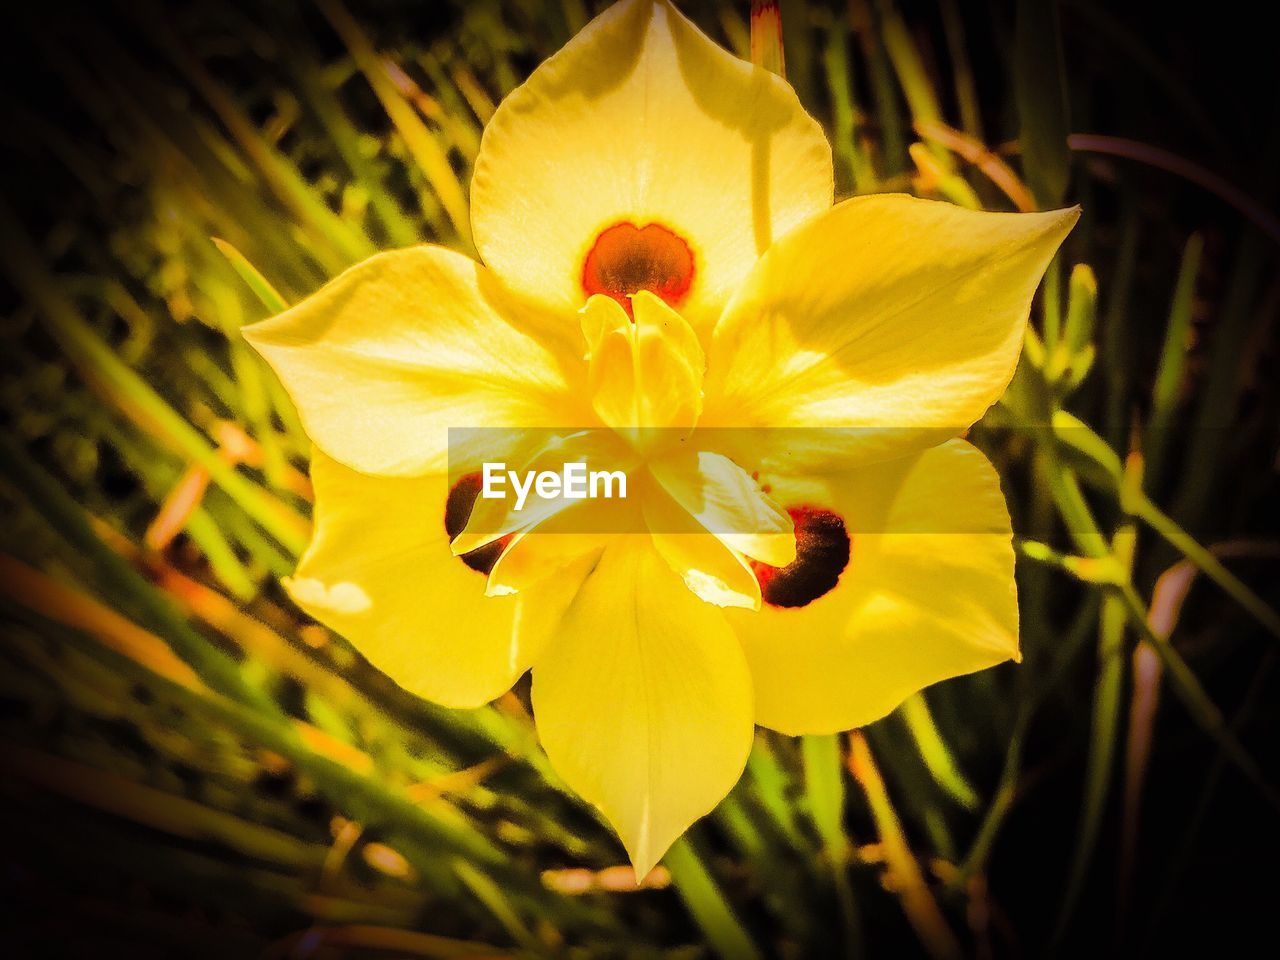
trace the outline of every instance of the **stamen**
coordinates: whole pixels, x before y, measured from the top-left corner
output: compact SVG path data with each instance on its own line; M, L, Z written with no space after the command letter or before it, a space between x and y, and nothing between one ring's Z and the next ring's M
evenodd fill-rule
M451 540L458 536L466 526L482 487L482 476L479 472L466 475L459 479L450 490L446 500L444 519L445 530ZM471 569L487 577L511 538L509 534L459 556L460 560Z
M851 539L841 515L827 509L803 505L787 509L793 521L796 539L796 559L790 564L782 568L751 560L752 569L759 583L764 602L772 606L786 608L803 607L833 590L848 564L851 553Z
M629 296L641 290L648 290L674 307L686 296L691 286L695 270L693 254L685 240L664 226L654 223L639 227L628 220L606 228L600 234L583 262L582 285L586 295L605 294L620 302L630 317L632 310Z

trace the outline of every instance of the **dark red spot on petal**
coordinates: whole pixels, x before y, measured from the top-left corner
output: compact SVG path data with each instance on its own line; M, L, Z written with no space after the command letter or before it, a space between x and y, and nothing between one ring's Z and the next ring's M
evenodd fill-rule
M639 227L627 220L609 227L600 233L584 260L581 285L587 295L604 294L618 301L631 316L632 310L629 296L641 290L649 290L674 307L688 294L694 275L694 257L686 241L666 227L653 223Z
M482 477L479 472L462 476L450 490L446 500L444 519L445 530L451 540L459 535L466 526L482 487ZM510 540L510 534L458 557L469 568L487 576L490 572Z
M759 561L750 561L760 586L764 602L774 607L793 608L803 607L834 589L851 556L851 539L841 515L827 509L809 506L798 506L787 509L794 523L797 551L795 561L784 567L775 567Z

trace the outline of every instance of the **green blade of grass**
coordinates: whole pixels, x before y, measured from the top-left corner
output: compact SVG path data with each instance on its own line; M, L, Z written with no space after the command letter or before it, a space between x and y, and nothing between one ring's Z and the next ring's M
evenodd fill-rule
M848 864L852 846L844 828L844 765L838 737L833 735L804 736L800 741L809 811L825 849L844 927L845 955L852 957L861 956L863 948L860 920L848 874Z
M737 917L687 835L676 841L662 859L671 874L673 883L678 894L711 947L722 960L760 960L760 954L753 941Z
M246 680L240 667L190 626L167 599L160 594L136 571L101 541L93 531L81 508L63 489L56 479L41 468L6 434L0 434L0 470L66 544L89 561L114 600L135 612L170 644L176 653L212 688L239 702L251 705L266 717L284 719L280 709L267 695Z
M338 0L317 0L318 7L341 38L399 134L448 217L453 230L466 247L471 243L470 216L465 190L451 167L446 151L390 79L385 64L357 22Z
M23 291L48 320L48 328L63 350L88 379L103 386L123 408L159 431L179 455L206 468L214 482L223 488L251 517L288 549L300 554L308 538L308 525L304 519L238 471L218 454L218 450L178 413L90 329L43 264L8 206L0 201L0 249L4 254L4 264L16 288Z
M1068 100L1056 0L1019 0L1017 11L1014 50L1014 89L1025 178L1043 209L1060 205L1065 195L1070 172Z
M1146 481L1148 490L1158 489L1167 455L1190 343L1193 300L1204 242L1199 234L1193 234L1186 243L1177 277L1153 391L1151 411L1147 427L1143 451L1146 458Z
M903 704L902 715L923 761L931 776L947 795L965 810L976 811L979 806L979 797L960 769L952 752L938 728L923 691L911 697Z

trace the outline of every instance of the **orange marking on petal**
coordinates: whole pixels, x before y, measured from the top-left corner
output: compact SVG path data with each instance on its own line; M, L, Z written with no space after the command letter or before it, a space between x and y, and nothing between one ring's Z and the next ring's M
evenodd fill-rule
M602 294L612 297L632 316L630 296L642 290L650 291L672 306L676 306L689 292L695 272L694 256L687 242L671 230L657 223L650 223L641 228L629 221L623 221L607 228L599 234L584 260L581 283L586 295Z

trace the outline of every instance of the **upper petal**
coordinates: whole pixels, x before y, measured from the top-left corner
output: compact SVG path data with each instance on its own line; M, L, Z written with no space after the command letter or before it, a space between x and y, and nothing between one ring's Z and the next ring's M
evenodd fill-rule
M475 707L503 694L529 665L537 648L517 641L513 628L517 607L515 597L485 597L486 576L453 555L444 521L448 482L442 475L425 478L378 478L360 474L315 451L310 470L316 493L315 537L287 586L292 597L304 610L351 641L376 666L412 693L450 706Z
M506 319L514 309L478 263L442 247L420 246L374 256L347 271L286 312L245 329L243 334L273 366L296 404L312 442L334 459L365 473L402 476L445 470L450 427L517 427L573 424L577 408L572 389L574 364L546 341Z
M621 838L639 875L643 877L691 822L713 809L738 780L750 749L753 731L751 686L741 650L718 609L697 599L654 551L645 535L620 537L607 549L569 607L556 638L534 667L532 696L539 735L554 767L579 794L600 808Z
M1078 209L1032 214L986 213L898 195L878 195L847 200L781 240L762 258L717 325L708 352L704 426L767 428L762 431L722 431L725 441L755 444L774 468L848 464L886 458L926 447L963 432L1003 393L1015 369L1033 294L1050 259L1077 219Z
M518 292L567 316L586 301L583 279L588 254L603 231L623 223L642 229L655 223L685 243L694 256L691 282L674 305L699 329L707 329L730 294L771 241L832 204L832 159L825 135L783 80L726 52L665 1L623 0L603 12L502 102L484 133L471 187L473 234L483 261Z
M775 478L775 495L786 507L815 506L831 510L844 519L851 543L848 564L831 591L800 607L763 606L758 613L730 610L726 614L743 645L755 685L757 722L788 734L829 733L861 726L883 717L913 693L933 683L1018 658L1018 616L1010 522L996 474L981 453L964 441L954 440L919 455L808 481Z

